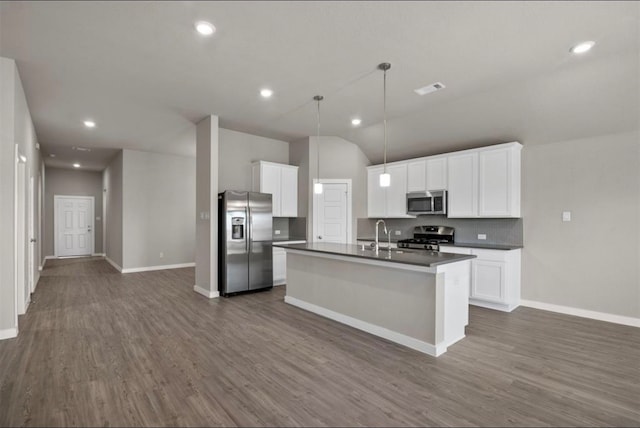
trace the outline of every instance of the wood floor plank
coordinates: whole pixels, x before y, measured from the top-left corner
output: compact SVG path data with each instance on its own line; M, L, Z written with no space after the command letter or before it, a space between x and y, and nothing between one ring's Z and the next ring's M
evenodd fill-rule
M525 308L509 314L471 306L467 337L437 359L285 304L283 287L256 294L209 300L193 292L194 272L192 268L121 275L101 258L48 260L28 313L20 318L20 336L0 342L0 426L640 426L640 329Z

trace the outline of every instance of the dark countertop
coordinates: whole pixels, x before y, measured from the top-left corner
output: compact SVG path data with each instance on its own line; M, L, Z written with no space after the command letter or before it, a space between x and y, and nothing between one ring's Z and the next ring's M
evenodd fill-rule
M459 247L483 249L504 250L508 250L521 249L524 247L521 245L499 244L481 243L468 243L456 242L449 244L441 244L444 245ZM357 241L375 241L375 238L367 237L363 238L358 236ZM386 237L380 237L379 240L380 245L385 245L387 241ZM391 241L393 243L397 243L401 239L407 239L405 238L392 238Z
M376 238L372 237L359 237L358 236L357 241L369 241L374 242ZM386 236L382 236L378 239L380 244L384 244L388 242L388 241ZM404 238L401 237L397 238L391 238L391 242L393 243L397 243L399 239L406 239Z
M274 244L274 246L304 251L334 254L343 256L378 260L382 262L392 262L425 267L431 267L476 258L472 255L467 255L417 250L394 249L390 251L381 249L377 255L374 250L362 250L361 246L350 244L324 243L288 244Z
M500 250L505 250L505 251L518 249L522 249L523 247L522 245L518 245L500 244L468 243L456 242L452 244L443 244L440 246L449 246L471 248L483 249Z
M306 241L306 237L275 237L271 240L275 243L276 242L301 241Z

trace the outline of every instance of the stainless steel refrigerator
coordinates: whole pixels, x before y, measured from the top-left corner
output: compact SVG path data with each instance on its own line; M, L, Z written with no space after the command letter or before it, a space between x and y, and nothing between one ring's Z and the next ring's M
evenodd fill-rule
M222 296L227 296L238 293L273 288L272 245L272 194L228 190L218 195L219 223L219 291Z

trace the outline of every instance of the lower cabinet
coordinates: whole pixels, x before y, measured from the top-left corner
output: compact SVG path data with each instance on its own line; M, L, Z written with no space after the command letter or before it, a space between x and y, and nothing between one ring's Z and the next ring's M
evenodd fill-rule
M521 250L493 250L462 247L441 246L441 251L460 254L471 254L477 256L472 261L470 296L469 303L478 306L509 312L520 305L520 290Z
M286 285L286 251L282 248L277 247L273 247L272 251L273 263L273 286ZM277 242L283 244L293 244L304 243L307 241L288 241L284 242Z

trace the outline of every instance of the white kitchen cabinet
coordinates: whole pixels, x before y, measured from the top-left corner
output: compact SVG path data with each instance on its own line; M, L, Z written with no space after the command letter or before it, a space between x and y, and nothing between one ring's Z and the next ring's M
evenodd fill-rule
M484 149L479 151L478 157L479 169L478 167L479 178L478 213L479 217L520 217L520 156L521 146L519 144L493 149Z
M386 217L386 189L379 186L379 175L383 173L383 166L369 167L367 171L368 175L368 196L367 200L368 208L368 216L376 218Z
M419 159L421 160L411 161L407 162L407 192L412 192L425 191L426 187L427 179L426 181L427 173L426 167L427 163L425 159Z
M457 247L441 245L440 251L459 254L471 254L477 257L471 261L472 270L469 303L478 306L509 312L520 305L521 272L521 249L507 250L500 250L480 249L468 247Z
M390 175L391 185L385 188L379 185L379 175L383 173L384 169L381 165L372 167L368 167L368 217L373 218L416 218L406 214L407 174L407 166L405 161L401 163L387 164L387 171Z
M426 172L426 191L439 190L447 190L448 186L447 182L448 160L447 156L435 157L427 158L425 162Z
M399 164L387 165L387 171L390 175L391 184L386 190L386 217L393 218L411 217L407 215L406 197L407 191L407 164L405 163Z
M459 154L453 154L448 157L448 217L453 218L457 218L478 217L478 153L475 151L466 151Z
M281 168L281 217L297 217L298 175L298 167L292 167L287 165Z
M274 217L297 217L298 167L290 165L261 161L252 164L252 190L256 192L267 193L272 194L272 213Z
M272 247L273 273L273 285L277 286L286 284L286 250L282 248L276 247ZM284 244L293 244L304 243L307 241L301 240L297 241L280 241L277 243Z
M274 286L286 284L286 251L281 248L274 247L272 255L273 259L273 284Z

